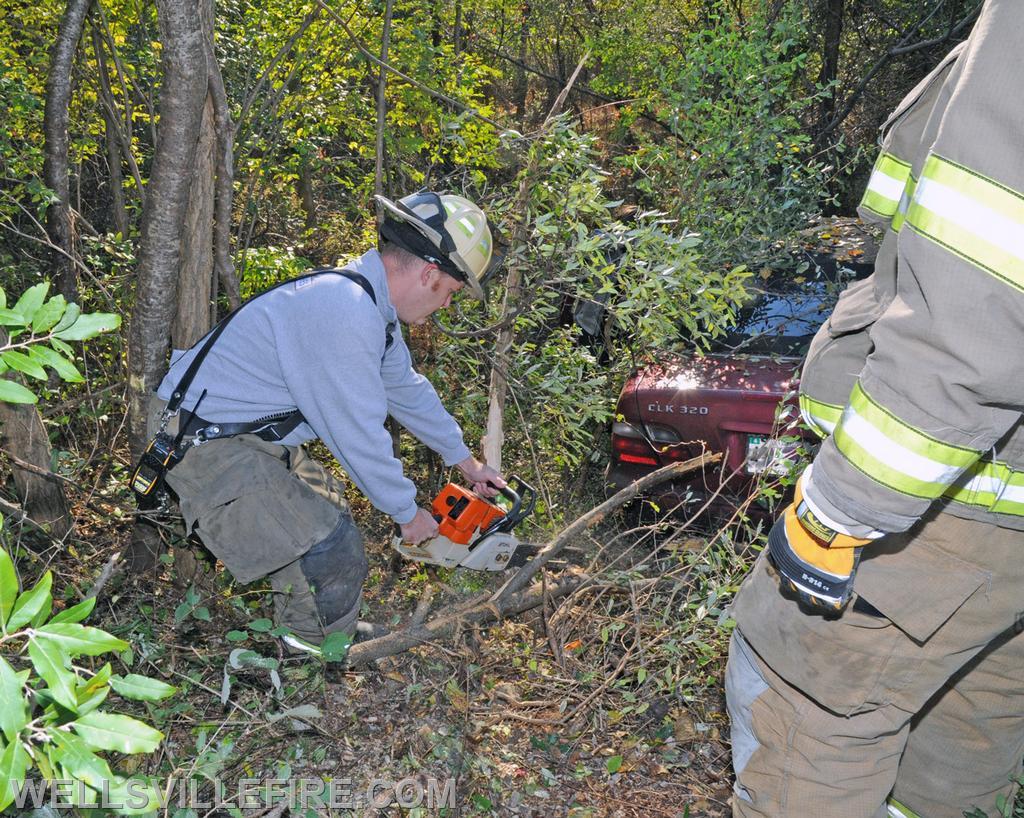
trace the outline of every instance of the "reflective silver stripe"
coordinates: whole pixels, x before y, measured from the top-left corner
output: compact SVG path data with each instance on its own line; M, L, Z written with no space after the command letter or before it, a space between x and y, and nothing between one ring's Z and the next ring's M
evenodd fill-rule
M855 386L849 403L832 435L838 450L852 465L882 485L911 496L930 499L938 498L960 474L980 457L981 452L941 441L910 425L874 401L858 382Z
M882 152L876 161L860 205L866 209L886 219L891 219L896 214L901 196L910 173L910 165L887 152Z
M933 153L926 161L907 214L907 226L1018 289L1024 290L1024 195Z

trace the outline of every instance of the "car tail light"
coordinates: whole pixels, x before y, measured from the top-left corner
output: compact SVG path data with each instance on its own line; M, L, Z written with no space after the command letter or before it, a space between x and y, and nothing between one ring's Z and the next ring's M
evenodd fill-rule
M681 441L677 433L669 427L656 424L648 424L642 428L628 422L614 422L612 429L612 446L615 456L622 462L656 466L662 463L658 456L672 460L681 460L689 457L688 447L679 445Z

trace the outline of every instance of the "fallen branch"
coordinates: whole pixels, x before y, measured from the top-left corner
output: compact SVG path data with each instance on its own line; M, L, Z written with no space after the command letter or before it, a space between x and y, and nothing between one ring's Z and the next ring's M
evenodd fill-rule
M547 562L563 550L567 544L582 532L601 522L611 512L624 505L652 487L684 474L704 467L721 459L721 454L710 454L706 452L700 456L666 466L625 487L603 503L580 517L561 532L515 574L491 598L491 602L500 606L502 601L521 591Z
M448 615L435 618L423 625L411 627L355 645L349 650L348 661L350 667L359 667L384 657L399 654L411 648L436 640L462 625L479 625L500 620L536 607L543 603L546 593L539 586L523 593L508 596L499 603L488 600L476 602L473 606ZM583 587L592 580L587 575L579 574L570 577L555 585L547 587L546 595L550 599L563 597Z

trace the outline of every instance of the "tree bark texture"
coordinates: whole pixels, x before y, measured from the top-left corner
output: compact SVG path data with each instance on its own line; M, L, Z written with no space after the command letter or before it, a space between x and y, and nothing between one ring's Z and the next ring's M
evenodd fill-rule
M241 305L240 283L232 262L231 247L231 220L233 196L234 167L233 148L235 136L235 126L230 117L230 110L220 68L213 49L212 26L213 11L211 6L210 36L206 42L209 77L209 92L212 99L216 140L216 172L214 210L213 254L215 270L221 290L226 296L232 310ZM216 322L216 312L214 304L211 313L211 324Z
M50 205L47 214L47 230L50 241L64 253L53 253L52 268L59 292L70 301L77 301L77 271L74 261L77 257L74 227L71 215L69 173L69 108L72 91L72 69L91 0L69 0L58 29L57 37L51 50L44 114L44 182L57 196L57 201Z
M839 75L840 50L843 30L845 0L824 0L824 27L821 71L819 75L819 84L824 88L831 86L835 83ZM822 127L828 124L835 114L837 87L831 87L821 103L821 117Z
M178 303L171 334L171 345L177 349L188 349L208 331L211 325L211 304L215 299L213 244L215 169L215 134L212 96L208 95L204 106L192 172L181 247L181 260L178 281Z
M26 513L35 522L49 528L51 535L58 539L65 537L72 529L71 515L67 499L62 486L28 470L11 465L16 492ZM52 466L49 440L37 407L30 404L19 405L0 402L0 438L4 447L21 459L46 471L50 471Z
M133 454L138 455L144 443L148 399L166 370L169 337L175 310L183 233L194 160L208 85L206 53L198 3L193 0L158 0L157 5L163 49L164 80L160 92L159 132L142 224L135 301L129 334L130 420Z
M196 148L209 84L206 44L200 5L196 0L156 0L162 45L163 82L160 91L159 130L142 222L135 300L129 335L129 419L132 455L137 459L146 441L147 404L166 369L170 330L175 313L182 238ZM127 561L134 567L143 568L155 564L160 540L154 529L139 524L134 533Z

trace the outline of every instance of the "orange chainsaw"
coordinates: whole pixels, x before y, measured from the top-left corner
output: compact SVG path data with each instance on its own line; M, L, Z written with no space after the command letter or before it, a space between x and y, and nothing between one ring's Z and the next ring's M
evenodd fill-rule
M445 486L432 503L432 512L439 528L437 536L415 545L404 542L399 534L394 537L393 546L404 557L410 560L447 567L465 567L473 570L500 571L523 564L527 557L536 553L536 548L522 544L513 532L514 528L533 513L536 502L536 490L517 477L512 477L510 486L499 491L511 505L507 510L470 490L452 483Z

